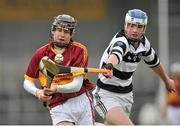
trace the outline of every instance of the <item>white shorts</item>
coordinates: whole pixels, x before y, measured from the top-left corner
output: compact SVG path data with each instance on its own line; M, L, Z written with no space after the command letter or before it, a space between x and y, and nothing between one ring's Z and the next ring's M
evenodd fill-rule
M180 125L180 107L178 107L168 106L167 110L167 114L168 118L173 125Z
M67 101L62 104L52 108L50 111L50 113L53 123L53 125L55 125L61 122L66 121L74 123L76 125L94 125L94 112L92 99L90 95L85 93L82 94L82 95L72 98L68 99Z
M123 110L128 114L126 115L130 115L131 110L132 106L133 102L134 104L133 98L133 94L132 92L128 93L120 94L121 93L116 93L112 92L96 87L97 88L93 91L94 101L94 105L97 112L100 116L104 119L106 112L110 109L114 107L115 107L119 106L123 108Z

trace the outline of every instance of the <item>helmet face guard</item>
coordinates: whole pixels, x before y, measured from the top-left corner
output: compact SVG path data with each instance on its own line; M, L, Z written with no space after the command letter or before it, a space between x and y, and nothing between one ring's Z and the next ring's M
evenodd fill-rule
M53 35L52 31L53 31L58 28L61 29L68 30L70 31L70 35L71 35L75 32L75 28L77 23L78 22L74 19L75 18L69 15L63 14L64 15L59 15L56 17L55 18L52 24L51 31L51 35ZM65 47L63 46L67 47L68 45L68 43L62 43L53 41L55 42L53 42L56 46L61 47Z
M51 31L54 31L56 27L57 28L64 28L69 29L72 33L76 30L75 29L77 22L74 18L75 17L73 17L69 15L63 14L64 15L59 15L56 17L55 18L53 23L52 24Z

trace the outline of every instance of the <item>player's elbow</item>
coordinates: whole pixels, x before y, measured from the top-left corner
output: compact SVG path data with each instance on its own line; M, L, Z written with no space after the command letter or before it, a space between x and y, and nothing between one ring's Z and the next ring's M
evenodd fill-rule
M23 87L26 91L27 89L27 80L25 79L23 83Z

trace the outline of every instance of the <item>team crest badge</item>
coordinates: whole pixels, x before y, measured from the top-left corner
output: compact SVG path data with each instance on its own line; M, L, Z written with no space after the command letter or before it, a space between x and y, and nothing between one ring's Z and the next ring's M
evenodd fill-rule
M55 62L59 63L63 61L64 58L62 54L57 54L55 57Z

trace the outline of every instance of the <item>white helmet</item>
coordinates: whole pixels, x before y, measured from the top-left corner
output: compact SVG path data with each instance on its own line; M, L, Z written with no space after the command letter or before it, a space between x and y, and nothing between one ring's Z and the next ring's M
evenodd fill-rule
M145 30L147 25L148 20L148 16L147 16L146 12L143 11L139 9L131 9L133 10L129 10L126 14L125 19L125 26L126 28L128 23L132 24L143 25L145 26Z

